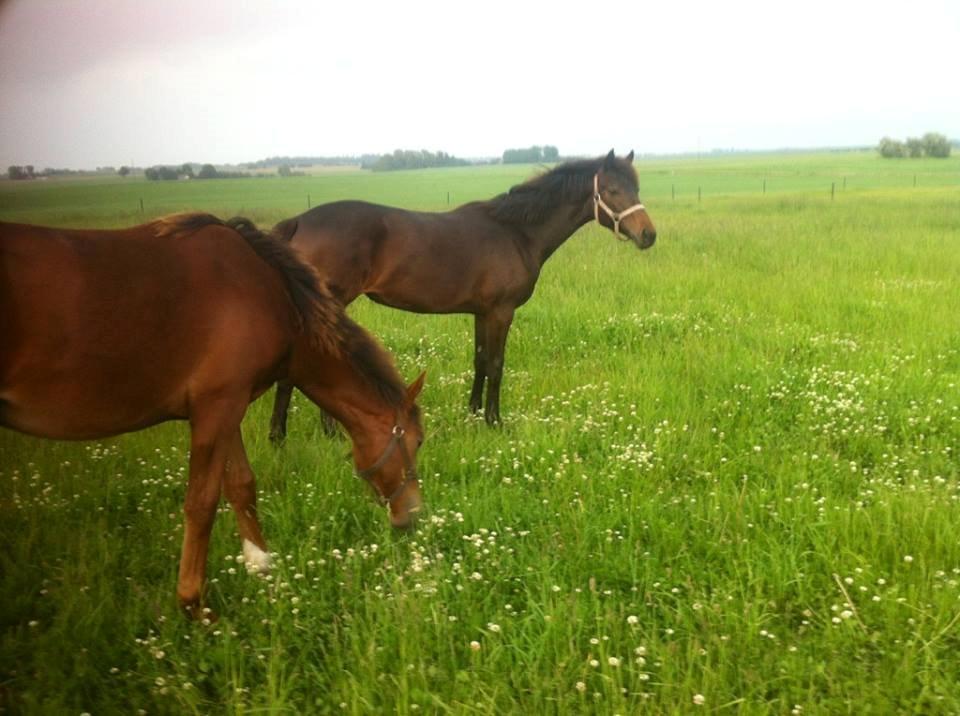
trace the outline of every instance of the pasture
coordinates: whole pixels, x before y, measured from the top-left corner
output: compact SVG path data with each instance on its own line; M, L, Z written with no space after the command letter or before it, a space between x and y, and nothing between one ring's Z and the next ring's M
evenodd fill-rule
M508 345L499 430L468 414L473 325L467 316L418 316L358 300L349 312L388 347L407 381L427 370L422 405L427 438L419 457L426 511L417 532L393 534L386 515L352 474L345 441L324 437L317 410L295 395L286 444L276 449L267 440L271 392L250 408L243 433L258 483L260 517L277 566L266 579L245 574L233 516L223 507L211 543L209 595L221 621L206 627L183 620L172 595L182 534L188 427L175 423L97 443L53 443L0 430L0 711L15 713L724 713L955 713L960 710L960 467L960 159L883 161L869 152L638 161L641 195L660 234L656 247L643 253L590 223L548 260L532 300L518 310ZM123 226L183 209L246 215L264 227L322 202L351 197L433 211L493 195L530 176L536 166L497 166L373 174L355 171L301 177L168 183L113 179L0 184L0 220L80 227Z

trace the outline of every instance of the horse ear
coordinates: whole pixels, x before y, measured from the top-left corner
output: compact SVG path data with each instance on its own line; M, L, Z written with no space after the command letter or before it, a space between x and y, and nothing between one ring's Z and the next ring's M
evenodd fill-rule
M604 160L604 167L608 167L612 166L615 159L615 154L614 149L611 149L607 155Z
M426 371L422 371L416 380L407 387L406 392L406 399L408 403L412 405L421 392L425 381Z
M634 152L632 149L627 156L626 155L625 159L627 163L632 163L634 158Z

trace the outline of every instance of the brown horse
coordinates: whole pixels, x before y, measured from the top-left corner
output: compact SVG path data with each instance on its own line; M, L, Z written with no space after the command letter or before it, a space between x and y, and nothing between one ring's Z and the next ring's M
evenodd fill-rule
M269 567L269 556L256 514L254 477L242 443L240 425L248 405L278 379L285 378L343 424L352 439L355 464L389 507L391 522L398 527L409 526L422 502L413 459L424 436L415 399L422 387L423 375L407 389L386 354L364 330L348 318L317 275L297 258L288 245L259 232L243 218L223 222L209 215L181 215L123 230L83 232L0 222L0 425L31 435L57 439L92 439L138 430L166 420L182 419L190 421L191 438L184 535L177 590L180 603L190 614L199 615L210 533L222 490L235 512L248 566L253 572Z
M469 313L475 316L474 380L469 403L472 411L479 412L483 399L484 382L488 380L485 413L487 423L499 422L499 396L506 339L516 309L531 297L543 263L580 227L593 219L644 249L653 245L657 233L638 196L638 181L631 152L626 158L616 158L612 149L606 157L565 163L490 200L468 203L446 213L417 212L356 201L341 201L320 206L277 225L273 233L288 239L301 255L328 278L332 292L347 305L362 293L381 304L419 313ZM285 437L287 411L292 390L290 383L279 383L271 423L271 439L278 441Z

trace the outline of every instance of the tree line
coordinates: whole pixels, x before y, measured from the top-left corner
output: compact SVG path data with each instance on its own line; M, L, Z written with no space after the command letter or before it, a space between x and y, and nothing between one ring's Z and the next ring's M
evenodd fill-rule
M918 158L924 156L938 158L946 158L950 156L951 150L951 144L947 137L938 133L928 132L921 138L909 138L905 141L900 141L887 137L882 138L877 148L881 156L885 158Z
M515 163L528 163L555 162L559 160L559 152L557 147L551 145L541 146L535 145L528 148L508 149L503 152L502 163L506 164Z
M397 149L393 153L380 156L373 161L369 161L361 164L361 168L376 171L386 171L406 169L419 169L426 168L463 166L470 165L467 160L461 159L441 151L435 153L425 150L403 150Z
M10 165L7 170L7 177L12 180L29 180L47 178L70 176L91 176L112 174L116 173L115 167L98 167L94 170L80 170L61 168L52 168L48 167L38 172L33 165Z
M370 164L379 159L380 155L372 154L365 154L357 156L348 155L340 156L276 156L241 164L244 168L253 169L259 169L278 168L285 165L291 168L307 168L313 166L344 166Z
M192 164L186 163L179 166L155 165L144 170L145 179L154 181L161 180L199 179L246 178L251 174L243 172L231 172L219 170L213 165L208 163L199 166L199 170L195 172ZM128 167L121 167L118 173L122 176L126 176L130 171Z

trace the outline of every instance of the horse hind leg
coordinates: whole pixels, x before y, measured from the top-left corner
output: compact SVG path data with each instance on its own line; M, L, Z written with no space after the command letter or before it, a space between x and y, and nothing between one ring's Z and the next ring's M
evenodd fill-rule
M286 381L277 381L273 411L271 417L269 438L272 443L279 445L283 443L287 435L287 424L289 408L293 391L293 384ZM321 423L323 431L329 438L338 434L336 420L325 411L321 410Z
M255 574L266 573L270 567L270 557L257 515L255 478L243 445L241 431L237 430L230 440L230 452L223 476L222 484L224 494L234 510L243 547L243 559L248 572Z
M269 436L271 441L275 444L281 444L285 439L287 432L287 422L289 405L291 401L293 386L289 381L278 381L276 387L274 405L270 425L270 431Z
M338 425L334 417L325 410L321 409L321 424L324 434L328 437L336 437L338 434Z

